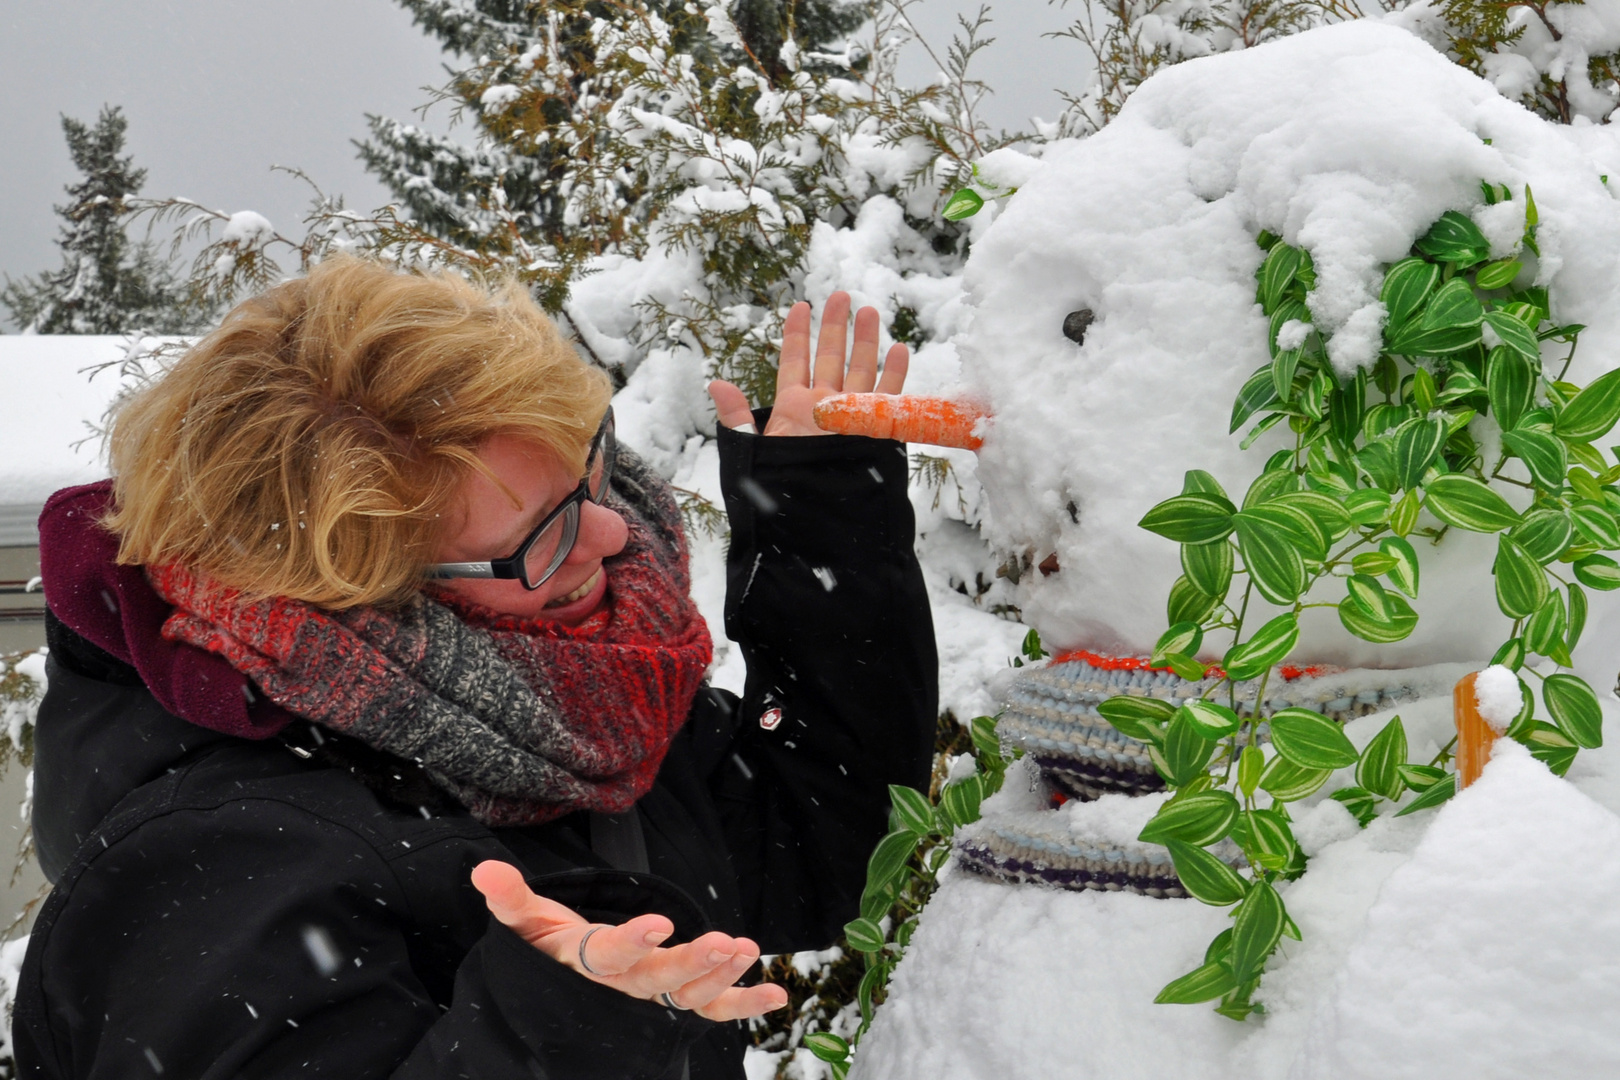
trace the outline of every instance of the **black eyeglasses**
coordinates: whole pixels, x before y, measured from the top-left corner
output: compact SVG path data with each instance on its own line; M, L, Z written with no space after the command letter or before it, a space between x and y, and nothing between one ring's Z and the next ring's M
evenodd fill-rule
M577 539L582 503L587 499L598 506L603 503L609 490L616 454L614 416L610 407L593 439L585 473L578 486L525 537L512 554L486 562L457 562L432 564L427 569L427 576L438 579L453 578L517 579L529 590L538 589L563 565Z

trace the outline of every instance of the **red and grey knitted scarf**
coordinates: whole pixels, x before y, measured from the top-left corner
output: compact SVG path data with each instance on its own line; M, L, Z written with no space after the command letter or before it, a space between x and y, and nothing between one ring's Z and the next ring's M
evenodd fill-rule
M705 622L691 600L688 558L677 508L666 486L632 455L622 452L608 505L628 521L629 539L623 552L605 562L610 592L607 606L578 628L507 616L459 601L449 593L420 594L403 610L365 607L330 613L287 598L248 600L180 566L149 567L148 579L175 611L163 626L163 637L218 653L283 709L401 758L419 761L432 780L489 825L536 824L579 810L622 812L649 790L671 741L685 720L713 655Z

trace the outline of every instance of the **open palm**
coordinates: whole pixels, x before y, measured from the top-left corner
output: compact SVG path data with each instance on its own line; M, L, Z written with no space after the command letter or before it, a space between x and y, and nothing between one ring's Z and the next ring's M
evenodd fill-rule
M844 292L834 292L825 305L813 366L810 357L811 306L802 302L793 306L785 322L774 407L764 435L826 435L815 423L812 410L818 402L839 392L900 394L908 370L909 352L904 344L895 344L887 351L880 378L878 365L880 318L877 309L865 306L855 314L854 342L845 360L851 298ZM730 428L752 423L753 418L747 397L733 383L717 380L708 385L721 424Z
M532 892L517 867L492 859L479 864L472 872L472 883L483 894L493 916L540 951L594 981L643 1000L664 1000L717 1022L749 1018L786 1005L787 995L781 987L767 983L744 987L734 985L760 957L759 947L752 941L718 932L705 933L692 942L670 947L659 947L673 933L674 926L665 916L649 914L635 917L620 925L592 924L569 908Z

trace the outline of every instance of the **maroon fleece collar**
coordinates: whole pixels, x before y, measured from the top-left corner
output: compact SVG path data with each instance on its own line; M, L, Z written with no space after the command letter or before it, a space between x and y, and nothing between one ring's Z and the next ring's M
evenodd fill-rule
M41 569L46 602L52 613L72 631L134 668L152 694L167 711L201 727L239 737L262 739L276 735L295 718L252 688L249 680L221 657L191 645L164 640L161 631L173 608L153 591L142 567L117 564L118 539L98 523L112 503L112 481L105 480L57 491L47 501L39 521Z

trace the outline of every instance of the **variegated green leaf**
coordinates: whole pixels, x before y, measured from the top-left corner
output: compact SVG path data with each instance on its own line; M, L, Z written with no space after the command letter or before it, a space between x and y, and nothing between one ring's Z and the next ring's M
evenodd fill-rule
M1234 549L1231 542L1222 542L1181 546L1181 564L1187 579L1202 592L1211 596L1224 598L1229 588L1234 568Z
M1425 487L1427 507L1441 522L1471 531L1490 533L1511 527L1519 522L1520 516L1503 497L1480 480L1466 474L1454 473L1433 478Z
M1393 264L1386 273L1380 295L1386 309L1388 326L1396 327L1406 322L1422 308L1439 282L1441 270L1438 265L1413 256Z
M1591 441L1607 433L1620 418L1620 368L1606 373L1579 392L1559 414L1555 422L1555 432L1563 438L1581 441Z
M1268 882L1256 882L1235 914L1231 959L1232 971L1238 983L1246 982L1260 974L1266 960L1275 948L1283 932L1286 914L1282 899Z
M1199 968L1170 982L1159 993L1154 1000L1157 1004L1196 1004L1220 998L1236 987L1237 982L1232 973L1230 966L1223 962L1217 961L1204 964Z
M1409 597L1416 598L1419 590L1420 572L1416 551L1407 540L1397 537L1382 539L1379 546L1379 553L1394 560L1395 564L1388 572L1389 579L1403 592Z
M1199 847L1215 843L1227 835L1240 810L1237 800L1231 793L1221 788L1201 792L1165 804L1148 823L1137 838L1144 843L1163 843L1174 838Z
M1230 678L1239 681L1255 678L1286 657L1298 640L1299 630L1296 616L1290 611L1268 621L1247 641L1235 646L1225 654L1222 665Z
M1404 782L1397 768L1407 761L1408 743L1400 717L1396 716L1378 733L1362 752L1356 768L1356 778L1358 786L1392 800L1399 798Z
M1177 718L1183 718L1204 738L1212 740L1222 739L1236 732L1242 722L1237 714L1229 708L1207 700L1191 699L1181 706L1177 714Z
M1231 520L1237 531L1240 551L1245 567L1262 596L1276 604L1292 604L1306 588L1306 575L1301 553L1290 533L1281 528L1261 508L1235 513Z
M1546 491L1556 492L1562 488L1568 464L1566 447L1563 441L1551 435L1536 431L1516 430L1503 432L1502 439L1504 447L1524 462L1535 482Z
M1206 543L1220 540L1231 534L1233 528L1232 517L1237 509L1222 496L1207 492L1196 492L1173 497L1154 506L1138 523L1141 527L1179 543Z
M1176 839L1166 841L1178 877L1184 889L1193 897L1211 906L1227 906L1242 901L1249 885L1233 868L1204 849Z
M1498 537L1498 551L1493 568L1499 608L1511 619L1527 618L1536 611L1546 599L1549 589L1546 575L1541 564L1505 535Z
M1585 681L1572 674L1558 673L1548 676L1542 683L1543 701L1558 728L1580 747L1592 749L1602 746L1602 712L1596 695Z
M1321 769L1338 769L1357 763L1359 755L1337 722L1303 708L1286 708L1276 712L1269 718L1273 742L1280 754L1295 764L1306 768Z
M1303 767L1278 754L1267 763L1259 779L1259 785L1281 803L1305 798L1319 790L1331 774L1331 770Z
M1490 351L1487 362L1486 381L1491 413L1503 431L1516 430L1520 419L1531 406L1535 385L1535 369L1525 357L1516 351L1500 346Z
M1500 340L1500 344L1518 353L1533 365L1538 365L1540 361L1539 345L1532 329L1521 320L1503 312L1494 311L1485 313L1485 320Z

